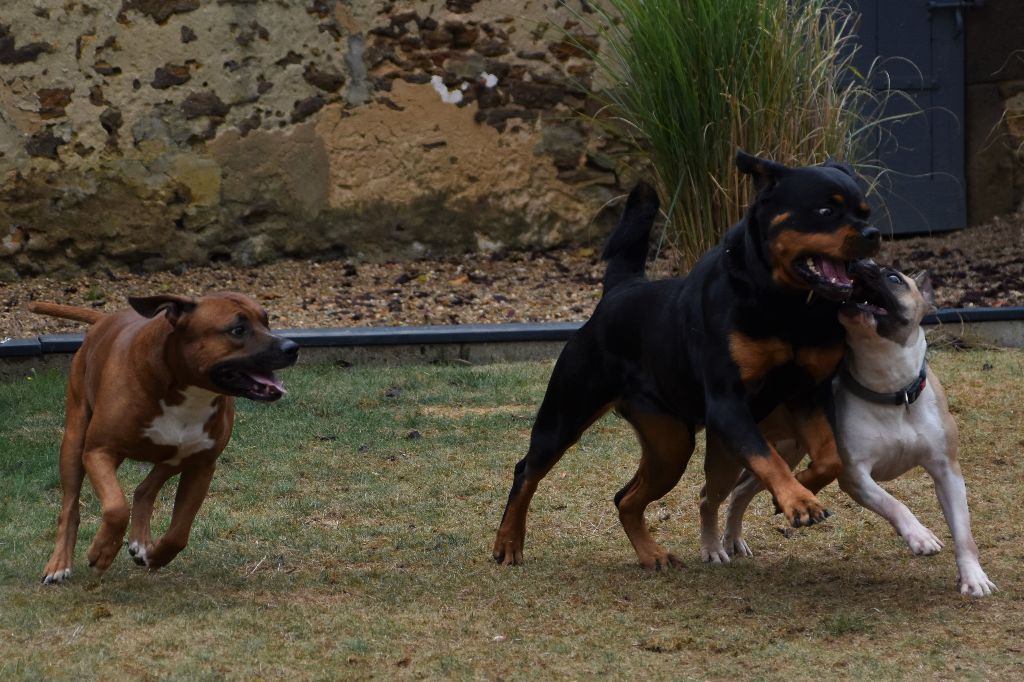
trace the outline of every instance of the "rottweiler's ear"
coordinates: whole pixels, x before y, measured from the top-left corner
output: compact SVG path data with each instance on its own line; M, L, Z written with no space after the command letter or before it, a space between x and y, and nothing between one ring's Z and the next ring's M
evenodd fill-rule
M846 162L829 159L822 165L825 167L834 168L844 173L854 179L856 179L856 175L852 166Z
M936 308L935 303L935 294L933 285L928 271L920 271L913 275L913 279L929 308L934 310Z
M785 166L776 162L749 154L742 150L737 150L736 159L736 165L739 171L753 177L755 188L758 192L774 186L789 169Z
M149 318L154 318L162 312L166 313L166 318L172 325L176 325L181 317L194 311L197 305L195 298L172 295L158 295L145 297L129 297L128 301L131 307L142 316Z

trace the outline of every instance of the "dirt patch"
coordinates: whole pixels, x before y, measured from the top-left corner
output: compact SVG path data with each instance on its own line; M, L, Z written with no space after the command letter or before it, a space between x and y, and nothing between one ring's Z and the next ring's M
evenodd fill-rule
M216 290L239 290L259 298L271 313L272 325L277 328L353 327L516 322L579 321L587 319L599 298L604 265L593 247L533 252L507 252L374 264L340 261L314 262L290 260L257 267L218 266L140 275L109 272L61 280L39 276L0 286L0 337L20 338L39 334L80 331L81 325L29 314L24 306L31 300L47 300L108 310L124 308L127 296L167 292L195 295ZM953 234L888 241L879 259L909 272L927 268L933 277L939 307L1024 306L1024 212ZM653 279L672 275L672 260L665 253L648 268Z
M460 419L472 417L487 416L498 414L506 414L514 416L523 415L533 415L536 410L536 406L530 405L469 406L449 405L430 405L417 408L417 414L422 416L439 417L447 419Z

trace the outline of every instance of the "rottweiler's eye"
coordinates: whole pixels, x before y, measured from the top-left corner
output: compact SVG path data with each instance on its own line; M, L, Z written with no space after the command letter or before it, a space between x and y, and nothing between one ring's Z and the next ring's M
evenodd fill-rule
M895 274L889 274L887 277L888 280L893 283L903 285L903 280L899 275Z
M821 207L816 211L819 216L826 217L830 217L834 215L834 209L831 207Z
M240 338L246 335L248 328L244 325L237 325L228 330L228 332L232 337Z

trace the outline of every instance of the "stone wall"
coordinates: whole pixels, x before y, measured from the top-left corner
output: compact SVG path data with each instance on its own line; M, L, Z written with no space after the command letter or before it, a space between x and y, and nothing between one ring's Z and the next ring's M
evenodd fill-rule
M479 248L540 247L603 238L613 218L605 204L633 182L623 145L586 125L572 112L597 110L578 85L589 83L595 69L576 43L597 44L577 18L594 16L588 3L553 0L309 0L282 2L241 0L39 0L5 4L0 10L0 280L41 273L64 273L79 269L144 270L221 261L248 264L286 256L402 257Z
M982 5L966 11L966 84L968 216L970 224L984 223L996 215L1024 210L1024 3L1017 0L990 0Z

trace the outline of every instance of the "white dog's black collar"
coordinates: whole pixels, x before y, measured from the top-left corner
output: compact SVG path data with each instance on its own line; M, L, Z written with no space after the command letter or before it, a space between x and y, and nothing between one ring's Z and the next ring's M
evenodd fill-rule
M851 392L861 398L870 402L887 405L904 405L908 406L916 401L924 391L927 380L927 362L925 358L919 373L910 384L895 392L889 393L882 393L876 392L864 386L856 380L850 372L846 363L843 364L840 374L840 379Z

